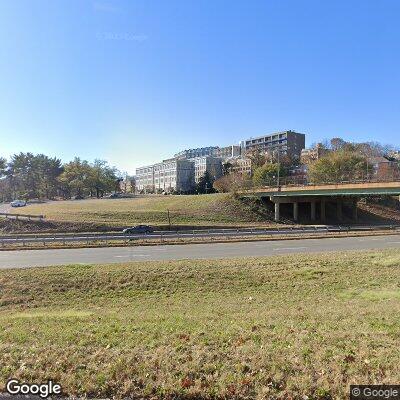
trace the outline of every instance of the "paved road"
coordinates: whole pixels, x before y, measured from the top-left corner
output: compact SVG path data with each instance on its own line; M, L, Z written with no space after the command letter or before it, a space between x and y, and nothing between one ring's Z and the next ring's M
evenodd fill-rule
M230 228L224 229L193 230L181 231L156 231L149 234L124 234L120 232L98 233L76 233L72 234L68 233L56 233L35 235L31 234L9 234L0 236L0 243L2 247L8 244L25 244L35 243L44 246L44 242L49 243L59 243L66 244L74 242L101 241L125 241L129 239L135 240L144 239L152 239L157 241L174 238L216 238L232 237L272 235L308 235L317 233L324 234L328 232L333 232L338 233L352 231L364 231L391 230L392 232L399 231L400 226L335 226L330 226L287 227L275 229L277 228L248 228L234 229Z
M204 244L124 247L43 250L0 251L0 269L73 264L89 264L116 263L132 261L195 259L213 259L235 257L266 256L282 254L305 253L321 252L396 248L400 250L400 235L389 235L385 236L331 238L323 239L307 239L249 242Z

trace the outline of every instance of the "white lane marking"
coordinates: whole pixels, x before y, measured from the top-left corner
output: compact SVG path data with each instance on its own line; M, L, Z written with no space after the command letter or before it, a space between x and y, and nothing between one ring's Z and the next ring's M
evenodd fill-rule
M386 237L375 238L367 237L363 237L365 238L360 238L356 239L360 242L364 242L377 241L386 241Z
M131 255L118 255L113 257L118 258L123 258L140 257L146 257L150 255L144 254L133 254Z
M389 244L400 244L400 241L389 241L391 242L386 242Z
M284 248L277 248L273 249L274 251L289 250L301 250L309 248L307 247L288 247Z

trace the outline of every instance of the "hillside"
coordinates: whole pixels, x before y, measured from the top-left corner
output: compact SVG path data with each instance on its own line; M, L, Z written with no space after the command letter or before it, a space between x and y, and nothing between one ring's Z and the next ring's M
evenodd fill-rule
M360 202L358 206L365 218L367 220L371 222L390 223L400 223L400 209L399 202L397 198L389 198L383 200L371 201L364 203Z
M168 209L170 213L171 222L173 226L230 226L269 224L270 216L259 200L240 200L229 194L209 194L211 195L171 196L144 196L128 199L94 199L75 201L56 201L38 204L33 204L15 211L19 213L40 214L45 215L47 220L68 223L97 224L101 224L110 227L121 227L139 224L149 224L162 227L168 226Z

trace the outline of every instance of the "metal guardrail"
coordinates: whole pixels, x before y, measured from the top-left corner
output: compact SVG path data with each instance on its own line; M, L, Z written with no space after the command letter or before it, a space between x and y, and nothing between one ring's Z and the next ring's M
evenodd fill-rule
M380 226L325 226L293 227L262 229L258 228L236 229L193 230L189 231L161 231L148 234L131 234L115 233L103 234L99 233L89 234L59 234L43 236L24 235L6 236L0 237L0 247L5 247L8 245L16 245L25 246L31 244L41 245L44 247L49 244L56 243L61 244L65 246L69 244L78 243L88 244L96 242L101 242L106 246L113 242L127 242L136 240L151 239L162 242L166 239L212 238L262 236L276 236L283 235L287 236L303 234L340 233L378 231L400 231L400 226L396 225L382 225Z
M0 212L0 216L2 216L6 218L12 218L17 220L21 219L30 220L38 219L36 220L42 220L46 217L43 215L38 215L22 214L6 213Z

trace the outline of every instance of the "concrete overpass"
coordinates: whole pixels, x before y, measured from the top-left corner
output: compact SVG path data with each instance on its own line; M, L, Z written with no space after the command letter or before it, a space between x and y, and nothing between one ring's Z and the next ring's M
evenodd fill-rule
M362 197L388 195L389 196L400 196L400 182L370 182L366 183L349 183L318 185L294 186L272 187L263 187L254 189L250 191L242 192L242 196L251 197L267 198L274 203L275 215L275 221L279 222L281 218L280 213L281 204L285 204L289 203L293 205L293 217L294 221L299 221L299 204L304 203L308 204L310 209L310 218L313 223L318 220L322 223L326 223L326 203L335 203L336 207L336 217L340 222L343 218L343 204L348 203L352 206L353 220L357 222L358 216L357 202Z

